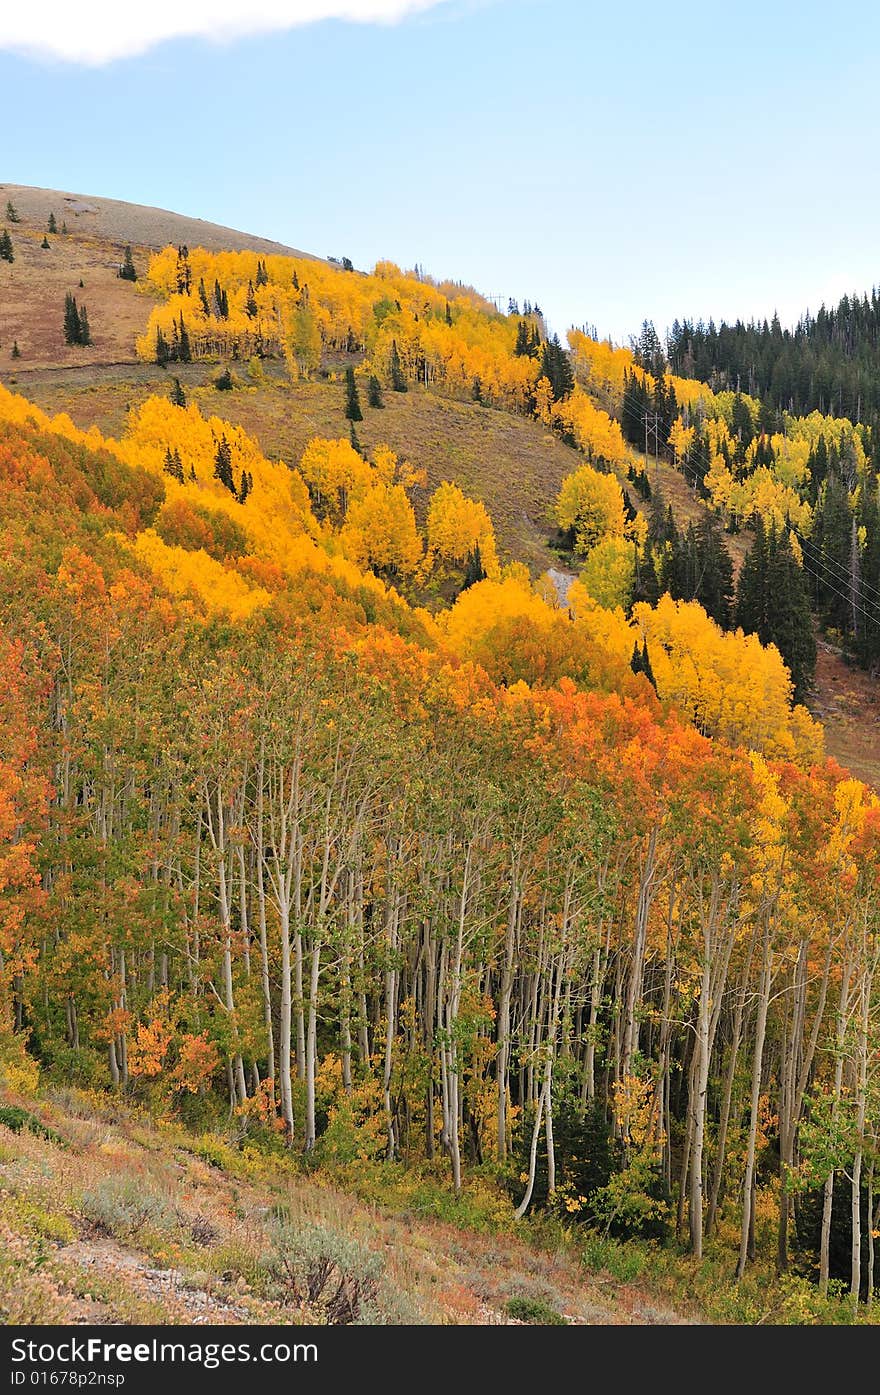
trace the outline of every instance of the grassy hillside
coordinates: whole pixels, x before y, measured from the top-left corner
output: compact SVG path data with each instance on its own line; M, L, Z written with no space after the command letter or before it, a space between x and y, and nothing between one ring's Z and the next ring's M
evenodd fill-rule
M447 478L485 504L495 524L502 558L526 561L535 575L552 565L555 555L549 545L556 531L548 515L562 480L578 462L574 452L538 423L478 405L452 401L418 388L403 394L386 392L384 409L364 409L364 421L358 424L358 437L367 451L382 442L426 472L426 486L416 494L417 512L440 482ZM236 367L241 389L223 393L212 386L217 367L201 364L175 366L183 387L205 415L214 414L244 427L271 457L297 463L308 441L316 436L348 437L342 381L291 382L280 365L266 364L256 384L243 366ZM104 434L121 435L128 409L171 386L171 373L146 364L124 367L17 372L3 379L50 413L66 411L83 430L95 424Z
M487 1188L455 1207L432 1177L388 1187L384 1205L359 1199L338 1182L298 1172L290 1156L266 1152L214 1135L195 1136L171 1127L158 1129L148 1118L114 1103L74 1092L59 1092L32 1111L21 1104L0 1104L0 1314L11 1322L142 1323L340 1322L349 1321L490 1324L523 1322L590 1324L662 1324L692 1321L650 1285L587 1266L576 1245L512 1222L512 1206ZM354 1314L329 1311L324 1303L305 1303L283 1261L304 1263L319 1248L347 1273Z
M231 247L306 255L267 240L175 214L110 200L5 184L0 189L0 201L11 199L22 221L12 227L16 261L11 265L0 261L0 380L50 412L68 412L78 427L97 425L104 434L121 435L129 408L170 387L171 373L137 361L133 342L143 332L155 301L142 285L120 280L116 274L126 243L132 243L138 274L145 272L151 248L180 241L216 250ZM421 524L429 493L445 478L486 505L496 527L501 560L524 560L535 576L558 562L550 511L562 480L576 464L577 454L536 421L412 387L406 395L386 391L384 410L365 409L357 434L366 450L383 441L426 472L426 486L413 497ZM211 386L217 371L211 364L175 365L184 387L202 410L243 426L272 455L294 464L312 436L347 436L341 375L345 359L337 354L315 381L292 383L282 365L266 362L256 381L243 364L235 365L238 389L224 394ZM826 648L817 667L812 709L826 724L826 751L876 787L880 780L874 714L880 699L880 681L851 669ZM659 484L681 528L705 515L706 506L668 462L649 459L646 473ZM89 348L65 347L62 332L63 300L69 289L87 304L94 343ZM51 237L48 251L40 247L49 214L54 210L59 229L65 220L69 233ZM737 573L747 549L747 534L726 538ZM10 359L13 341L18 343L21 359Z

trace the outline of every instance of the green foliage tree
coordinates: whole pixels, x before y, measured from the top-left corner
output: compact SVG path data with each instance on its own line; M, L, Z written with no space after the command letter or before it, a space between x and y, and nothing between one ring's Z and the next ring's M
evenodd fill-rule
M370 375L368 382L367 399L369 407L379 409L384 408L384 403L381 385L378 378L374 375Z

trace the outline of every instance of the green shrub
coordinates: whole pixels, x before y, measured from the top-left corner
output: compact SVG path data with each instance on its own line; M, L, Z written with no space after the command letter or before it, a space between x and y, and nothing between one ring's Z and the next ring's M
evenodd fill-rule
M391 1311L396 1305L383 1280L383 1258L356 1241L318 1225L293 1226L285 1221L276 1221L272 1231L273 1250L263 1262L270 1296L276 1301L306 1311L310 1320L329 1325L372 1324L403 1320Z
M47 1127L34 1115L28 1111L18 1106L0 1106L0 1123L16 1133L21 1133L23 1130L62 1146L64 1141L59 1134Z
M567 1319L545 1301L539 1298L512 1297L505 1304L505 1310L509 1316L525 1323L537 1325L567 1325Z
M132 1239L145 1230L156 1232L167 1232L176 1228L178 1221L177 1213L162 1196L149 1189L142 1180L131 1177L106 1177L94 1187L83 1193L80 1205L80 1215L97 1229L123 1240Z

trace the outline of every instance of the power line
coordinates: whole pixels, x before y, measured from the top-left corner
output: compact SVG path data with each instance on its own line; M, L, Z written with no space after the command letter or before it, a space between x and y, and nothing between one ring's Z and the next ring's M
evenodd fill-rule
M802 539L799 534L799 540L810 549L814 556L814 560L820 562L828 568L833 567L840 575L841 581L851 582L851 573L843 564L818 548L811 538L804 536ZM859 578L859 591L868 591L880 598L880 589Z

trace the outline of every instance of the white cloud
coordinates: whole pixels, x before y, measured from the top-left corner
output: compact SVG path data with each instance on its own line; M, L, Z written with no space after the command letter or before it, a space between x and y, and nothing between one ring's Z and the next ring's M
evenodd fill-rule
M409 15L435 7L441 0L148 0L143 4L127 4L122 0L38 0L37 4L10 3L0 6L0 48L36 57L57 59L96 66L121 58L139 55L163 41L197 36L223 41L254 34L285 30L327 19L337 19L363 23L394 23Z

